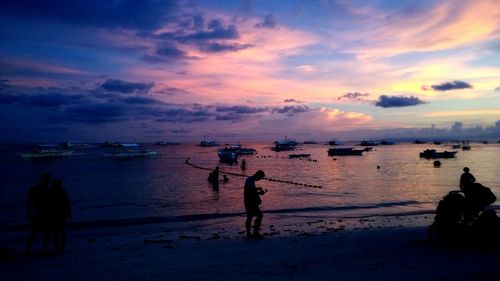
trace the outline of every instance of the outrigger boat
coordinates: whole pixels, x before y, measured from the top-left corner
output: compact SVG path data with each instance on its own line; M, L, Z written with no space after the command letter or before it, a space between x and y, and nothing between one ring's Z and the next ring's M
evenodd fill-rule
M239 154L233 150L231 149L222 149L218 151L218 157L219 155L220 162L232 164L237 162L238 160Z
M444 158L454 158L457 151L450 151L438 152L434 149L427 149L420 153L420 157L423 158L429 159Z
M107 158L117 158L121 159L138 158L146 158L153 157L159 155L158 151L152 151L142 150L138 144L132 143L130 144L119 144L116 151L103 153L102 155Z
M342 148L330 148L328 151L328 155L331 156L341 156L362 155L362 153L366 150L364 149L355 149L351 147L346 147Z
M69 156L74 152L71 150L64 150L58 149L59 145L51 144L38 144L35 148L32 153L19 153L20 156L24 158L38 159L43 158L59 158Z
M296 141L291 139L285 138L286 139L275 141L274 144L275 146L271 148L272 150L277 151L283 151L294 150L298 144Z

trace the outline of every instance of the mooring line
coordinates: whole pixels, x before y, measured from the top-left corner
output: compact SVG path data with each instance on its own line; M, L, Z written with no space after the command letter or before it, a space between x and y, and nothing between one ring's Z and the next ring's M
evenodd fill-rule
M262 179L269 181L281 183L311 187L316 188L322 188L322 186L295 182L278 179L266 177ZM202 167L192 163L190 161L191 158L187 158L185 162L186 164L195 168L210 171L214 170L206 167ZM219 171L219 173L242 177L247 177L248 175L241 174L230 172L223 171Z

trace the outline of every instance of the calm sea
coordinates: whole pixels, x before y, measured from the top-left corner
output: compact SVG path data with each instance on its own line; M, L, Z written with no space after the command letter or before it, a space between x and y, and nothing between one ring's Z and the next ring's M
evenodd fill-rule
M438 150L452 150L450 145L417 144L400 144L388 146L378 146L361 156L342 156L332 157L327 155L328 146L322 144L302 145L298 151L276 152L269 150L270 143L243 143L258 150L258 155L244 156L249 166L245 172L237 165L218 164L217 148L207 148L189 144L163 146L145 145L146 149L158 150L161 154L157 158L145 159L121 160L103 158L100 154L106 149L99 147L73 150L75 154L69 158L39 161L24 160L16 153L29 150L29 147L13 145L0 151L0 227L26 223L25 212L25 199L29 187L36 183L43 172L48 172L64 181L64 187L69 193L73 209L73 221L80 222L119 221L150 222L152 218L163 222L194 219L209 222L220 218L241 217L244 210L242 198L244 178L230 175L227 183L220 185L219 191L213 190L207 182L208 171L195 168L184 163L188 157L194 165L210 168L220 165L222 171L250 175L260 168L271 178L311 185L318 185L323 188L319 188L261 180L258 185L270 190L263 198L262 209L268 214L279 216L281 220L292 220L298 216L325 217L331 216L342 217L407 213L434 210L439 199L449 191L457 189L463 166L468 166L479 182L491 188L496 195L500 197L500 144L473 144L470 151L459 151L454 159L441 159L442 165L438 168L433 167L433 161L419 158L419 152L427 148L434 148ZM309 153L313 161L289 159L288 154Z

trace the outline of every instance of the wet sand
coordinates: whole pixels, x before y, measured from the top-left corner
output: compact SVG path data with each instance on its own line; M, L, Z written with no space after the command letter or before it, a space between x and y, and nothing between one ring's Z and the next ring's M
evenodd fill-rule
M281 224L263 224L264 240L258 241L244 239L242 229L234 226L234 221L221 220L216 224L204 225L187 223L173 231L163 224L106 228L69 230L67 250L64 256L42 256L36 253L28 257L16 254L0 262L0 269L7 280L285 280L494 280L498 280L497 266L500 262L500 248L489 249L456 245L446 245L426 240L428 222L432 222L432 215L338 219L310 218L297 219L293 225ZM19 253L24 244L24 233L1 233L2 247L8 247Z

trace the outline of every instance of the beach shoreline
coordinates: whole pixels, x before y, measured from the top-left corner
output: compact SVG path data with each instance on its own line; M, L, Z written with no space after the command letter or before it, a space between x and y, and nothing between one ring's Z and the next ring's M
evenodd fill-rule
M240 228L234 226L235 222L222 220L210 226L186 222L182 228L172 231L162 224L108 228L69 230L67 250L64 256L42 256L36 253L31 256L14 255L0 263L5 280L232 280L331 280L360 280L364 279L393 280L496 280L494 272L500 259L499 248L492 249L463 247L459 245L446 246L433 242L426 241L428 222L432 222L433 216L377 217L369 219L341 219L330 220L308 218L304 223L293 228L282 225L263 225L264 241L245 240ZM23 248L26 232L2 233L2 247L9 246L17 252Z

